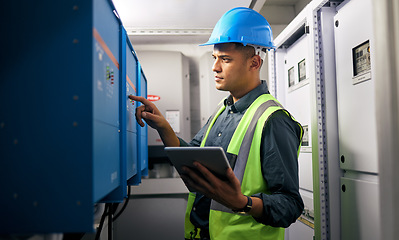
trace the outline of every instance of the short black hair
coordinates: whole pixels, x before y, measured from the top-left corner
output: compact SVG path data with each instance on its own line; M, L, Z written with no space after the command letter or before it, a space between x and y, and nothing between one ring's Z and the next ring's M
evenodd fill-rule
M243 52L243 53L247 60L248 59L254 56L255 55L255 51L254 47L250 46L245 46L241 43L234 43L235 47L235 49L236 49Z

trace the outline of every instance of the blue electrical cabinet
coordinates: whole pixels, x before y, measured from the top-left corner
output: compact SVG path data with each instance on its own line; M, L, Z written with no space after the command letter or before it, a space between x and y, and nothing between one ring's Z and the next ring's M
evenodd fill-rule
M92 42L93 56L93 79L92 83L93 97L93 112L94 134L93 138L94 144L94 161L101 162L101 167L94 167L94 195L95 199L104 202L110 202L118 198L119 192L123 190L121 185L123 185L123 161L120 149L123 147L120 134L124 132L120 129L124 126L121 122L122 116L119 108L120 104L121 92L120 88L124 88L123 79L123 56L121 53L121 25L119 20L113 13L112 5L106 1L94 1L93 22L93 26L92 30L93 34ZM113 185L109 188L104 188L109 184Z
M138 161L140 162L141 174L143 176L148 176L148 126L147 124L143 127L139 127L138 136L139 136L138 141ZM140 64L139 63L138 70L138 86L139 90L138 95L147 98L147 80Z
M127 98L126 116L127 128L127 146L126 150L127 158L127 183L130 185L135 185L141 182L138 180L140 173L138 176L138 141L137 122L135 116L135 111L137 103ZM138 60L136 54L130 41L126 35L126 69L127 73L126 78L127 78L126 87L126 96L132 95L137 96L138 92L137 88L138 84L137 85Z
M94 231L93 211L95 202L121 202L126 195L127 181L148 163L144 161L139 167L138 156L148 154L148 150L139 155L140 149L144 149L139 143L145 134L138 131L131 117L133 107L127 99L127 94L141 94L144 90L142 84L137 82L137 60L121 23L111 1L105 0L77 1L72 0L58 1L24 1L23 6L17 1L7 1L3 3L0 18L2 30L7 33L2 39L2 52L1 56L2 76L0 84L0 204L5 207L0 208L0 234L67 232L89 232Z
M119 58L119 63L114 65L118 67L119 81L119 85L117 89L118 93L118 107L116 108L111 107L113 112L117 111L119 130L118 128L119 145L119 149L114 149L111 151L118 151L119 155L119 174L114 176L120 184L110 193L100 200L105 203L116 202L122 202L127 195L127 179L126 170L127 164L126 147L127 149L126 140L126 98L127 100L126 91L126 83L127 79L126 72L126 33L124 28L121 24L119 28L117 41ZM107 45L101 42L105 42L102 38L94 33L96 44L103 45L97 53L99 54L98 61L96 58L94 66L100 69L95 69L95 73L101 75L102 60L103 58L101 49L106 49ZM109 93L97 89L97 94L101 98L96 100L111 98L107 94ZM114 73L113 69L109 74L109 66L106 64L106 78L112 77L111 78L111 86L116 84L112 82L112 80ZM99 145L100 149L95 149L96 153L102 154L104 145ZM101 109L97 112L101 114L108 113ZM101 141L107 142L106 139L101 138ZM99 15L100 19L103 16ZM110 57L111 59L113 54L112 53ZM110 117L114 119L114 116Z
M137 170L136 174L127 181L128 185L137 185L141 183L142 176L148 176L148 127L146 123L144 127L142 127L136 122L130 121L136 126L137 132L137 139L136 146L137 150L135 155L137 162L137 167L136 165ZM137 89L137 96L141 96L147 98L147 81L139 61L137 61L136 69ZM137 105L129 111L128 108L128 115L130 112L132 120L135 116L134 117L135 108L143 104L139 102L133 102Z

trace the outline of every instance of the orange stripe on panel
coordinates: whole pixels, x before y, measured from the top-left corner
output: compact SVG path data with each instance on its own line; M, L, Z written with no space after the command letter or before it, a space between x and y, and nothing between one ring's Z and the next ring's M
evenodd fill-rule
M135 86L127 75L126 76L127 82L128 82L130 86L134 89L135 92L137 92L137 91Z
M93 29L93 35L94 37L104 50L108 56L119 70L119 64L117 60L114 56L111 51L108 47L104 41L101 37L98 31L94 28Z

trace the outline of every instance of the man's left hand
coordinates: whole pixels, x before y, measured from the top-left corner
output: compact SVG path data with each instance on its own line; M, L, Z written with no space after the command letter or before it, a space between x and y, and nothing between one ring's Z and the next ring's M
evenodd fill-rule
M207 197L213 199L218 202L231 209L240 209L244 207L247 203L247 198L242 194L241 189L240 182L233 172L232 168L228 168L226 171L226 180L223 180L217 177L204 166L197 162L193 162L196 169L204 176L200 176L194 171L187 167L182 168L186 174L181 176L185 184L195 189L199 192L203 194Z

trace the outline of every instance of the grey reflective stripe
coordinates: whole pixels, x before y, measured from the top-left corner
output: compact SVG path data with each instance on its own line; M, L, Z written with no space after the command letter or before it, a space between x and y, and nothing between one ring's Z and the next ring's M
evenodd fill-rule
M280 104L273 100L268 100L260 105L256 111L249 125L242 142L239 151L234 169L234 173L242 184L243 177L249 154L257 122L262 115L269 107L276 106L281 107ZM212 200L211 205L211 209L226 212L232 213L232 210L217 202Z
M242 183L243 177L249 154L252 143L253 138L257 123L262 114L270 107L273 106L280 106L277 102L273 100L268 100L270 101L265 102L259 106L254 115L249 125L247 130L240 147L239 153L237 159L236 166L234 170L234 172L236 176L240 181L240 183Z

